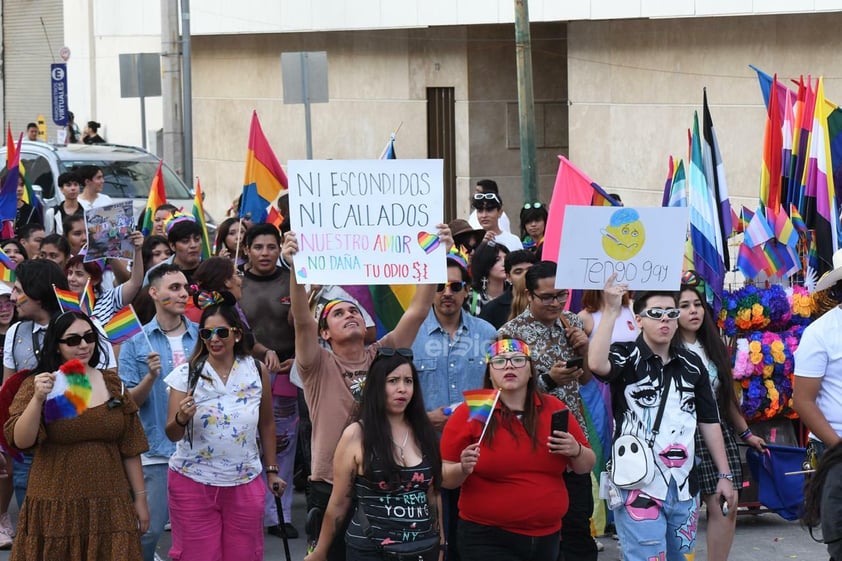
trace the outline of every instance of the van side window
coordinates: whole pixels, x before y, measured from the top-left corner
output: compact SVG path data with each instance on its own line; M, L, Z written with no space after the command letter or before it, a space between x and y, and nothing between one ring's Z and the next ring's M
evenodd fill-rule
M26 175L31 185L39 185L42 189L42 199L50 199L55 196L54 181L53 173L48 160L42 156L38 156L33 154L21 153L21 161L24 165L26 171Z

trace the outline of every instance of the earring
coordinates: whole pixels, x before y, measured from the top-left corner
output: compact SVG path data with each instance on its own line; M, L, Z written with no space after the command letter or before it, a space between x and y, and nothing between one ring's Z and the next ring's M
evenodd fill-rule
M481 281L481 287L483 292L487 291L488 279L487 277L483 277Z

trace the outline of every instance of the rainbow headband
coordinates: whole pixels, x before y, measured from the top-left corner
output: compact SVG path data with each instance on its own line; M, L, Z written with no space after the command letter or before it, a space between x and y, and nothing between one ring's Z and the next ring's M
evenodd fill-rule
M178 212L171 215L164 223L164 229L168 235L170 231L176 224L187 221L195 223L195 219L191 216Z
M448 260L452 261L467 272L471 271L470 270L468 264L469 259L466 253L458 249L454 246L446 256Z
M518 352L530 357L530 351L528 345L524 342L518 339L503 339L492 342L489 346L487 354L487 359L489 359L500 354Z
M334 299L327 302L321 312L319 319L320 322L324 320L335 306L342 303L348 303L357 306L356 303L349 300L341 299Z

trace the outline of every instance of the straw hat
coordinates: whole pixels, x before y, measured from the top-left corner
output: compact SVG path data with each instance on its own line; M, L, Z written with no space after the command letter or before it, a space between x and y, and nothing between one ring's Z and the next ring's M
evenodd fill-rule
M832 258L833 270L826 272L817 283L815 289L817 291L825 290L834 286L838 281L842 280L842 249L835 251Z

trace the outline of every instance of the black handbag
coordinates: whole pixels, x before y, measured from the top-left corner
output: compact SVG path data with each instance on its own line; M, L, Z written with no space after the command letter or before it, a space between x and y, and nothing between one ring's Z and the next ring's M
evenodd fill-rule
M441 549L440 534L435 534L429 537L410 542L392 543L384 545L378 543L377 547L381 554L381 558L385 561L438 561ZM362 505L359 505L359 512L361 516L360 526L364 534L368 539L373 541L370 523Z

